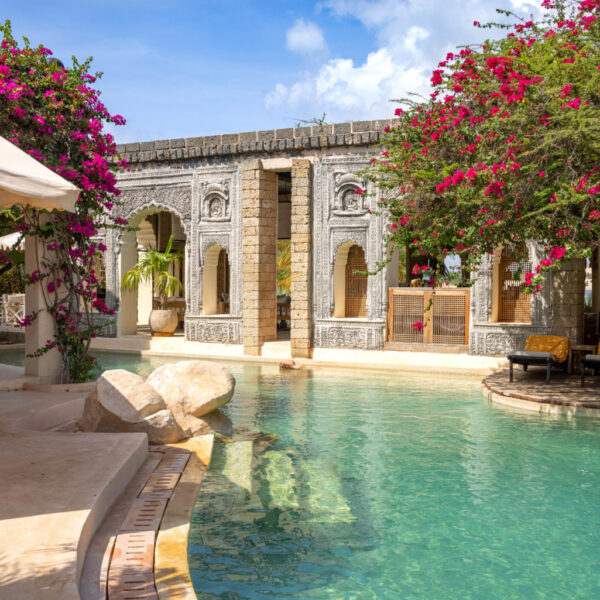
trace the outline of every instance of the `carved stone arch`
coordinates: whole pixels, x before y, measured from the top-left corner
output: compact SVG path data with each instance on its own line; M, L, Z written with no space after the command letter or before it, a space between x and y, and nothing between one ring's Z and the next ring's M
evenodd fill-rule
M171 213L178 217L182 227L186 236L186 240L190 240L191 228L190 218L183 215L179 209L162 202L152 200L137 206L127 207L129 210L120 214L117 211L117 216L127 219L129 221L139 213L150 211L153 213L162 211ZM117 230L117 244L120 239L122 232L123 231Z
M218 246L225 250L229 256L231 256L230 247L230 236L225 234L226 235L212 235L208 236L206 235L202 236L200 247L200 266L203 266L207 251L213 246Z
M341 246L350 242L361 247L365 252L368 266L369 262L367 239L367 229L346 229L338 231L333 231L331 235L331 245L330 264L332 268L335 264L336 256Z
M215 242L210 244L203 254L204 260L202 267L202 311L203 315L228 314L230 313L231 269L231 263L228 251L221 245Z

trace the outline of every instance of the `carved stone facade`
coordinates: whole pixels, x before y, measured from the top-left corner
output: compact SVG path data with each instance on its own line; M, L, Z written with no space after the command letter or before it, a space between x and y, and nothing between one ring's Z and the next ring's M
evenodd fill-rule
M583 265L573 265L568 273L547 273L544 287L535 296L531 295L531 323L506 323L495 321L492 308L495 294L499 293L494 287L493 256L486 256L482 260L478 269L471 277L476 281L472 288L471 301L470 353L480 355L504 355L513 350L524 348L527 337L536 334L551 334L568 336L573 344L581 343L583 331L583 302L584 274ZM529 247L529 260L536 265L544 256L543 249L530 242ZM570 285L564 285L564 278L568 278Z
M249 354L261 354L261 345L275 337L274 245L277 235L277 173L286 172L291 178L291 222L292 258L291 348L293 356L309 357L313 347L383 349L387 333L387 286L398 279L382 270L367 278L366 318L333 317L336 301L336 256L353 244L362 247L369 272L385 259L386 218L370 213L376 202L371 185L360 174L376 151L381 131L390 121L361 122L128 144L118 148L132 166L132 171L120 177L121 196L114 213L136 225L144 214L166 210L179 217L185 237L185 338L190 340L242 344ZM563 333L578 342L582 332L582 289L581 265L574 266L570 273L557 275L555 285L550 276L543 290L531 299L531 323L500 323L494 314L494 297L497 292L492 257L482 259L471 294L470 353L487 355L502 354L524 346L526 338L533 333ZM136 306L119 285L123 272L139 252L134 233L120 234L110 230L105 239L107 305L117 311L112 324L106 321L104 335L122 335L125 314ZM203 307L203 281L206 256L214 257L213 246L226 250L230 269L229 314L205 314ZM530 245L530 260L536 264L542 256L542 249Z
M330 157L318 159L314 161L313 204L313 283L314 347L342 347L368 349L382 349L385 339L387 300L385 270L369 277L367 283L367 319L334 318L334 270L336 254L341 245L351 241L364 250L368 270L375 270L376 264L384 259L384 223L381 217L367 212L373 201L371 186L356 173L369 166L368 158L352 156L348 157ZM368 194L357 194L355 190L366 190Z

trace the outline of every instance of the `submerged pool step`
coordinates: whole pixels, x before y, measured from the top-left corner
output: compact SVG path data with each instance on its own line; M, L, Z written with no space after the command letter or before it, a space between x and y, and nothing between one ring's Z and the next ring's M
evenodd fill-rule
M295 467L292 459L288 452L284 450L268 450L262 457L260 466L264 473L268 485L269 507L278 507L284 509L296 509L300 508L296 487L296 476Z
M234 485L250 493L252 492L252 472L253 450L253 441L248 441L243 441L225 443L221 457L222 462L220 472Z

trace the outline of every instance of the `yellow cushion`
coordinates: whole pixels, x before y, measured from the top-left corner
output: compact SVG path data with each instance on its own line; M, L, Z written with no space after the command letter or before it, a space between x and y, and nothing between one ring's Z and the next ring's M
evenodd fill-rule
M552 353L556 358L557 362L564 362L568 356L570 346L570 342L567 337L547 335L532 335L527 338L525 350L529 351L548 352Z

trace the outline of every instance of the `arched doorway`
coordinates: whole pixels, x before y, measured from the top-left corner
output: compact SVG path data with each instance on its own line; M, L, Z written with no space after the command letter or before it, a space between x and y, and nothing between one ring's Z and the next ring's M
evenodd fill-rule
M205 254L202 278L202 315L221 315L230 313L230 267L229 258L226 250L220 246L215 244L207 249Z
M364 248L348 240L337 249L334 265L334 303L333 318L367 318L367 303L368 281L367 275L356 271L367 271Z
M136 290L125 290L120 284L123 275L136 264L149 248L165 251L170 238L173 238L171 249L182 251L181 261L170 266L170 274L177 278L182 284L177 295L167 299L167 306L177 311L179 320L179 328L183 327L186 308L185 292L186 280L185 250L187 239L179 217L166 209L154 208L140 211L129 219L129 224L138 230L123 232L120 241L120 265L118 282L119 300L118 335L134 334L140 331L148 330L148 321L151 311L159 306L159 299L151 281L142 281Z

